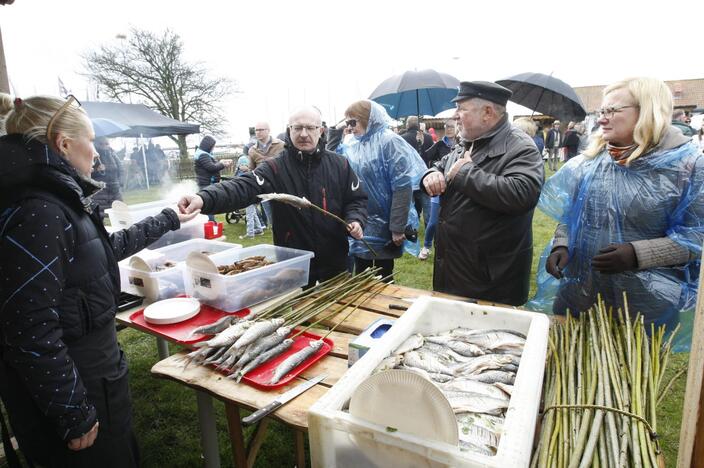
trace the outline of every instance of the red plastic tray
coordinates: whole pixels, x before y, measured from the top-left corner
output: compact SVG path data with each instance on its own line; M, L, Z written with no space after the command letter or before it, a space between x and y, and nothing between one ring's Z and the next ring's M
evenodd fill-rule
M278 383L271 385L269 383L277 366L288 357L297 352L306 346L312 341L318 340L322 337L304 331L302 334L295 338L291 347L284 353L252 370L243 377L242 381L256 388L263 390L269 390L281 387L287 384L308 368L314 364L333 349L334 342L328 338L323 339L323 344L319 350L283 377ZM292 334L296 333L295 329Z
M227 313L219 309L203 304L201 304L200 312L195 316L185 321L173 324L161 325L152 324L145 321L142 309L130 315L130 319L135 327L140 329L148 333L155 334L167 339L178 343L187 346L205 339L212 335L204 335L198 334L194 335L189 338L191 331L198 327L216 322L219 319L226 315L235 315L241 317L248 315L251 311L247 308L243 309L234 313Z

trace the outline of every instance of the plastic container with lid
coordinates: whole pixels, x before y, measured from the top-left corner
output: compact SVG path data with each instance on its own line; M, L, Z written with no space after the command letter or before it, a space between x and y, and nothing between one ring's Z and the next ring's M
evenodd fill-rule
M191 239L186 241L155 249L146 249L132 257L122 260L119 264L122 291L145 297L150 301L154 301L172 298L185 293L184 278L185 260L190 252L205 252L213 254L241 248L240 244L200 239ZM144 257L150 265L171 261L177 265L160 271L146 271L142 268L138 268L132 259L136 257Z
M216 266L230 264L254 256L265 256L267 260L274 262L273 264L229 276L200 270L186 263L186 294L199 299L203 303L228 312L234 312L277 296L292 289L305 286L308 282L310 259L314 256L313 252L263 244L224 252L209 256Z
M519 468L529 466L542 387L550 319L543 314L505 308L486 306L438 298L422 297L415 302L368 352L321 398L309 409L308 418L310 450L313 467L338 468L389 466L437 467L503 467ZM407 338L416 333L427 335L445 331L459 326L477 329L500 329L517 331L527 336L496 455L490 456L462 450L456 445L426 440L400 431L391 432L385 427L353 416L346 411L351 397L358 385L371 375L376 366Z

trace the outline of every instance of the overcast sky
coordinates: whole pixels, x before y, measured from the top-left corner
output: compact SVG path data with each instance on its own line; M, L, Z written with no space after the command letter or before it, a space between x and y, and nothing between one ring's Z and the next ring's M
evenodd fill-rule
M252 0L247 2L155 0L16 0L13 5L0 7L0 23L11 84L17 95L58 94L58 77L80 98L85 98L87 82L81 75L81 54L102 43L117 44L116 34L127 34L131 26L158 32L169 27L183 38L187 60L203 61L213 74L227 76L238 82L241 91L224 103L232 142L247 139L247 128L262 119L270 121L274 135L283 130L289 112L306 102L320 107L328 123L341 119L346 106L355 100L367 97L381 80L405 70L431 68L454 75L461 80L496 80L522 72L550 73L574 86L605 84L632 75L649 75L666 80L704 77L704 58L701 52L699 26L704 15L704 1L593 1L589 2L475 1L315 1L311 0L283 1Z

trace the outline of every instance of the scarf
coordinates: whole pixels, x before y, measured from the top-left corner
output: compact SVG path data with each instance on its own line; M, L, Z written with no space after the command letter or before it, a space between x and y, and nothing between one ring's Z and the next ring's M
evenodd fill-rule
M637 148L637 144L633 144L628 146L616 146L609 143L607 146L607 150L614 161L621 165L625 165L627 159L633 152Z

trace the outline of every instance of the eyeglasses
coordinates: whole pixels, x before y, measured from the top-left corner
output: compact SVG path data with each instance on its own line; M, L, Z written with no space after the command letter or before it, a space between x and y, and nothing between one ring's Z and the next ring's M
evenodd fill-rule
M640 106L632 105L627 105L625 106L611 107L601 108L596 111L598 117L604 117L608 119L613 118L614 114L620 112L624 109L631 108L637 108Z
M66 98L66 102L58 109L50 119L47 125L46 136L47 141L50 142L51 140L50 136L54 125L58 117L66 111L71 104L75 101L80 108L82 103L73 95L68 95Z
M345 121L346 126L354 128L357 124L357 119L349 119Z
M267 131L270 129L264 128L256 128L255 130L256 132L263 131Z
M289 127L293 133L295 133L299 134L304 130L305 130L309 133L311 133L321 128L321 126L311 125L290 125Z

